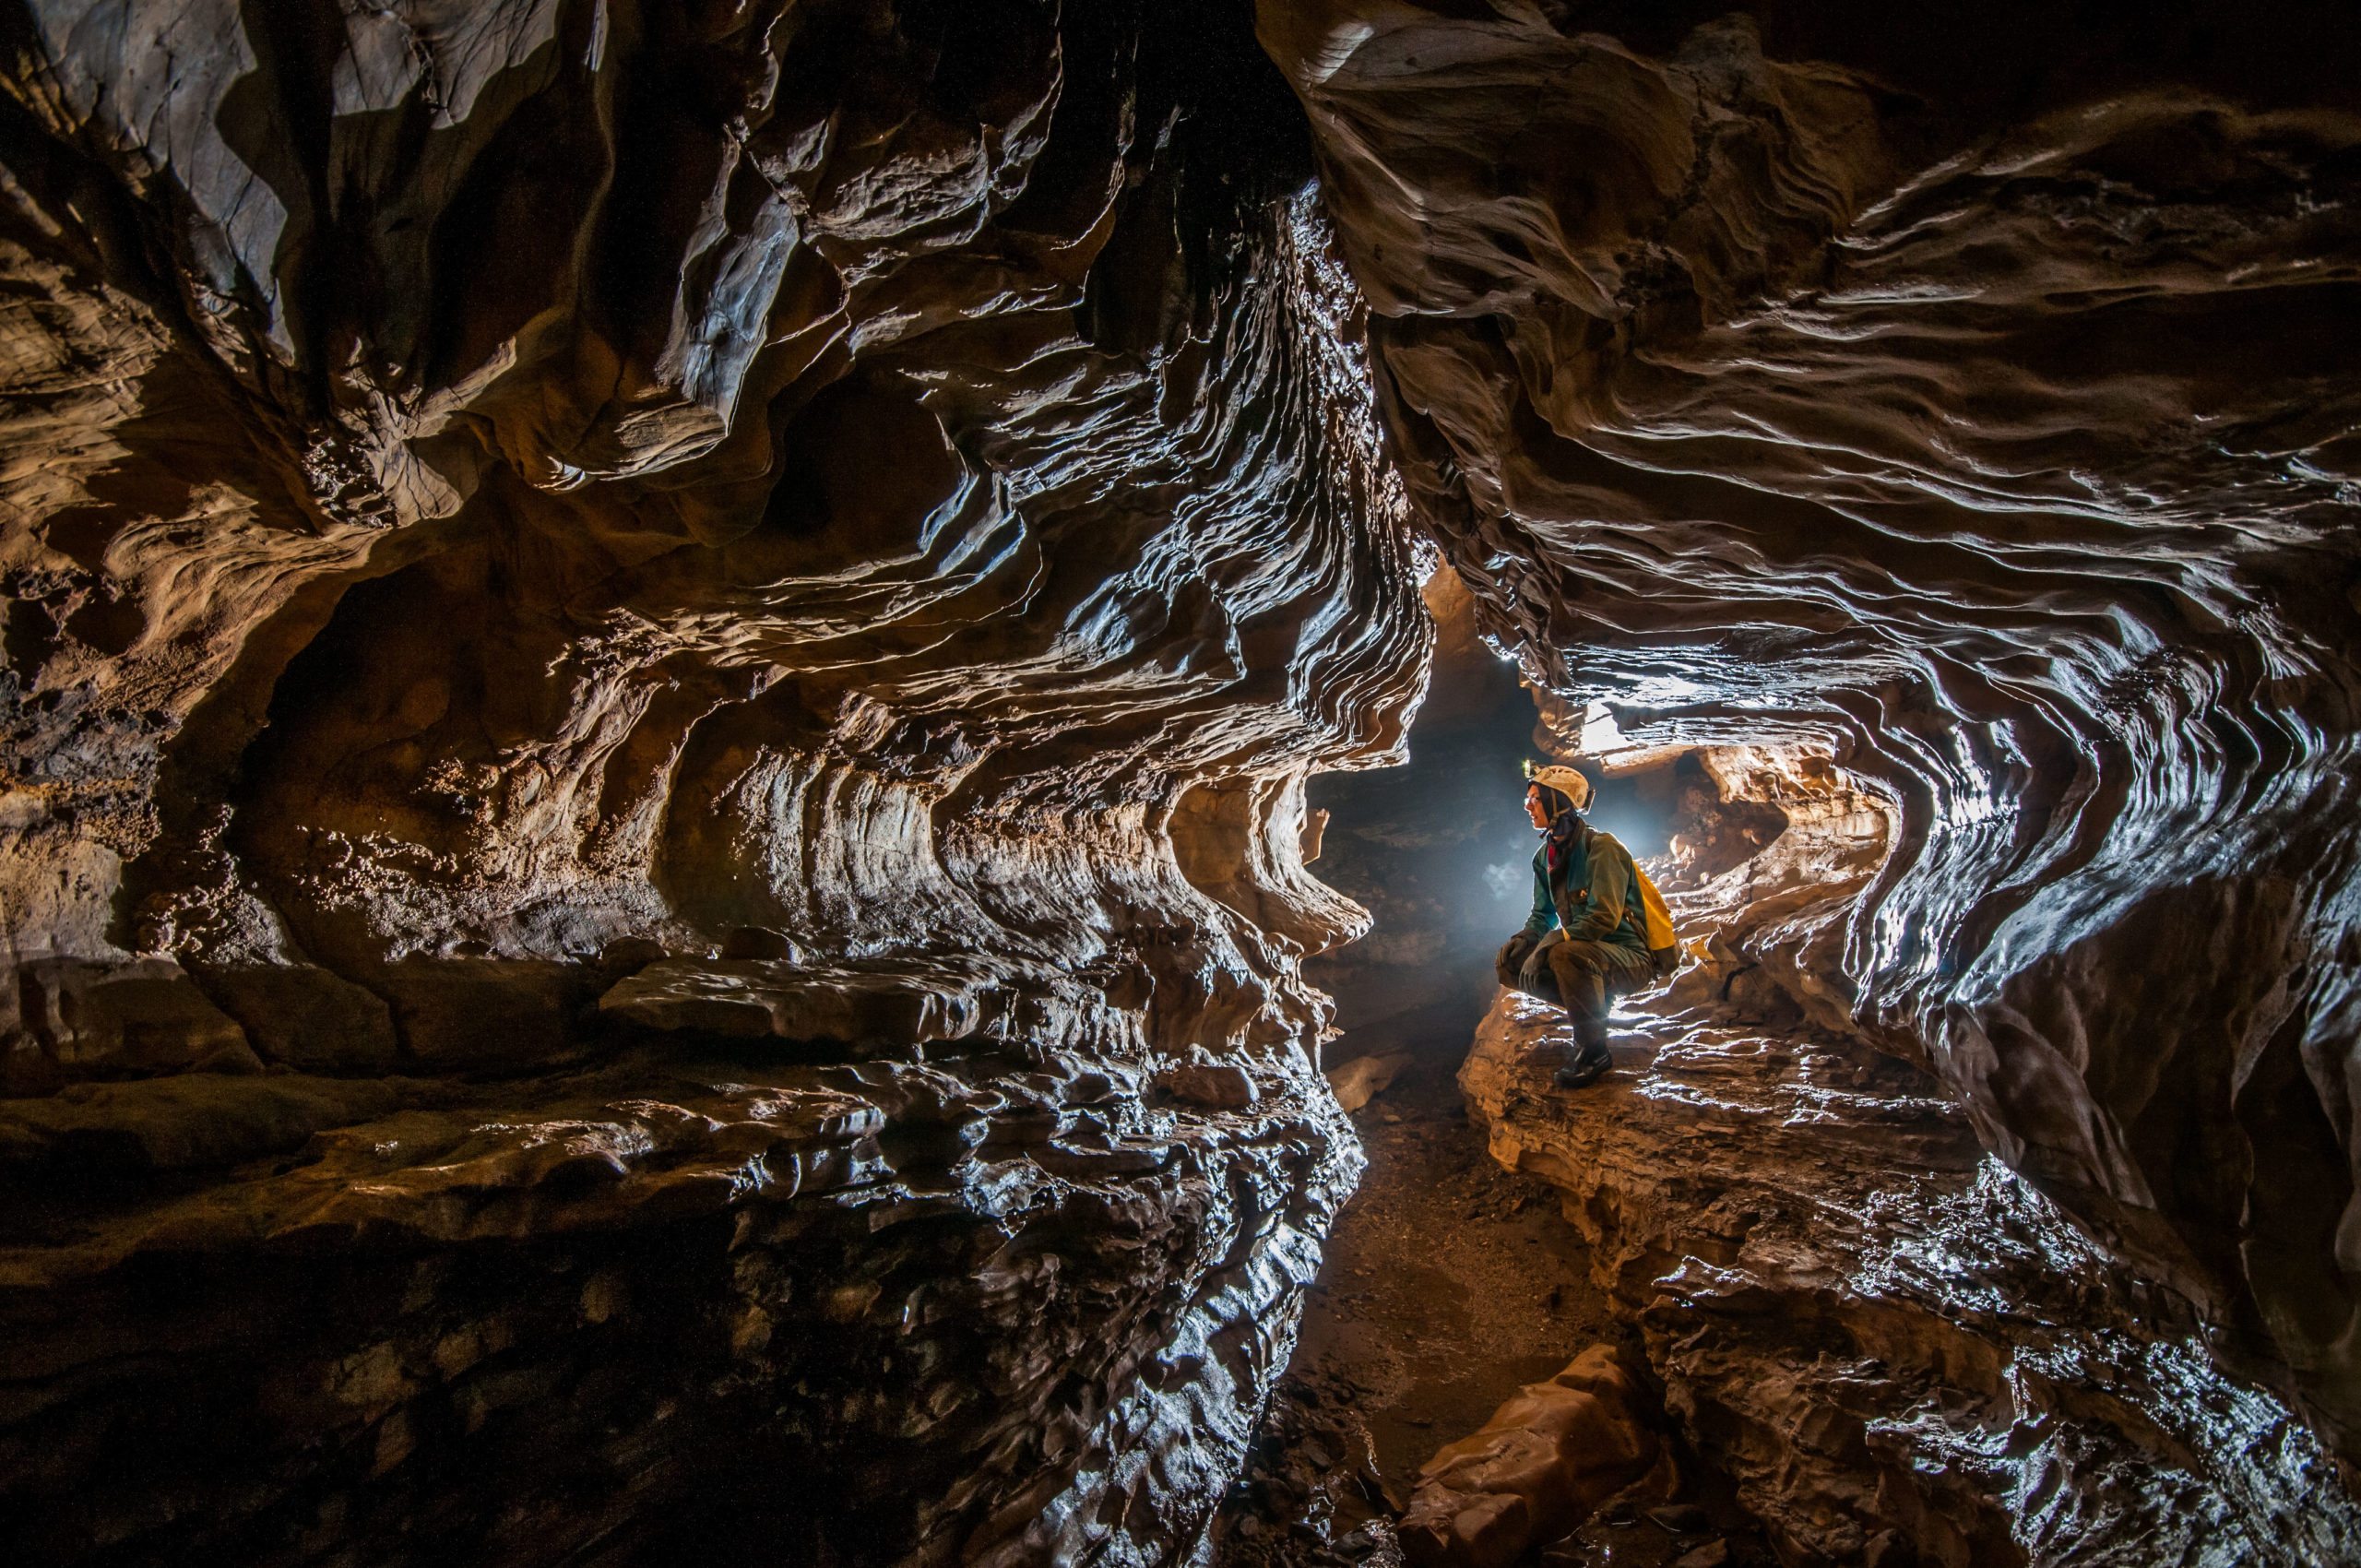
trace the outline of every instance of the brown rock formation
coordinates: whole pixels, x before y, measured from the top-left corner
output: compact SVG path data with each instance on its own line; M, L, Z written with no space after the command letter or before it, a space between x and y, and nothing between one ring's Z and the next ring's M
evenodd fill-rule
M1670 1409L1791 1562L1946 1564L2347 1563L2361 1550L2361 1523L2331 1455L2284 1403L2223 1375L2197 1325L2174 1314L2028 1184L1981 1150L1964 1118L1915 1070L1849 1039L1785 1020L1769 1026L1671 1008L1634 1031L1635 1062L1579 1096L1554 1095L1530 1051L1551 1041L1554 1016L1505 996L1480 1033L1463 1081L1502 1162L1562 1186L1568 1217L1592 1241L1600 1280L1641 1323Z
M1440 1448L1422 1469L1420 1485L1403 1518L1399 1538L1409 1562L1467 1568L1508 1568L1536 1545L1559 1538L1605 1499L1642 1477L1660 1452L1642 1386L1608 1345L1586 1350L1549 1380L1528 1385L1501 1406L1481 1430Z
M1714 1238L1599 1221L1636 1270L1703 1259L1675 1304L1784 1302L1775 1332L1659 1337L1665 1374L1797 1550L2045 1553L2077 1530L2157 1543L2351 1542L2342 1497L2288 1522L2327 1463L2200 1342L2361 1455L2361 1208L2355 1206L2356 397L2346 348L2361 288L2361 44L2334 8L2111 12L1314 0L1204 9L1112 0L797 0L257 6L10 0L0 14L0 1550L48 1562L659 1562L730 1544L848 1562L1166 1562L1195 1549L1358 1157L1317 1068L1335 1010L1301 968L1368 920L1310 873L1309 774L1394 761L1429 672L1421 523L1477 597L1453 646L1500 638L1549 698L1551 737L1605 698L1637 741L1717 743L1715 805L1788 824L1768 861L1697 818L1691 907L1720 928L1672 1004L1718 1010L1655 1071L1669 1095L1732 1077L1718 1191L1753 1193ZM1664 1179L1544 1115L1515 1148L1582 1152L1607 1194ZM1923 1197L1972 1266L1895 1250L1894 1194ZM1860 1155L1820 1205L1796 1122ZM1973 1153L1968 1132L2086 1229Z
M1158 1562L1188 1548L1236 1457L1357 1151L1314 1068L1327 1008L1297 965L1366 922L1300 867L1305 774L1389 756L1423 682L1428 634L1374 441L1352 296L1307 196L1300 119L1236 12L1211 33L1141 6L863 1L645 8L579 0L352 8L100 4L6 6L0 90L6 815L0 1303L0 1553L38 1562L642 1562L730 1538L817 1562Z
M1565 1032L1555 1010L1503 992L1481 1028L1460 1080L1501 1163L1559 1186L1567 1217L1590 1241L1593 1276L1639 1324L1668 1407L1790 1562L1985 1564L2344 1563L2361 1554L2361 1518L2333 1455L2284 1402L2225 1374L2186 1300L2135 1277L2029 1183L1979 1146L1970 1116L1922 1071L1873 1048L1822 981L1850 910L1880 861L1881 817L1851 810L1808 757L1759 753L1714 755L1714 772L1790 812L1797 823L1750 862L1674 894L1677 915L1701 960L1627 1016L1618 1070L1579 1095L1554 1092L1548 1082Z
M1635 738L1816 742L1899 811L1892 852L1812 968L1830 1002L1958 1095L1980 1137L2149 1279L2197 1305L2234 1360L2296 1396L2349 1455L2361 1453L2361 1256L2355 1252L2355 849L2356 381L2346 351L2361 291L2361 38L2331 8L2165 6L2116 15L2020 6L1934 13L1874 6L1269 3L1259 28L1308 111L1341 247L1370 302L1380 403L1414 505L1542 684L1612 703Z

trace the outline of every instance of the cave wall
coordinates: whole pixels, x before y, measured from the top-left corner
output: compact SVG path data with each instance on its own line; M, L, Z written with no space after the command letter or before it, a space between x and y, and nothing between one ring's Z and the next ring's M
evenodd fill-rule
M1186 788L1388 754L1422 667L1422 620L1376 494L1376 465L1335 288L1285 125L1194 113L1229 72L1113 6L1061 24L1032 6L664 14L527 5L404 18L203 18L119 6L45 7L18 20L11 100L19 337L10 645L20 780L7 903L14 951L107 958L129 950L366 971L416 956L577 960L627 936L706 946L747 924L852 953L922 947L949 926L995 952L1097 947L1138 891L1056 860L1173 882L1157 837ZM1295 884L1311 945L1353 921ZM1077 897L1100 908L1080 921L1040 916Z
M2353 200L2361 148L2356 35L2331 6L1912 9L1850 5L1270 4L1259 32L1306 107L1341 248L1368 300L1380 403L1414 505L1538 682L1570 699L1605 699L1637 740L1815 742L1899 812L1892 847L1822 975L1839 1004L1963 1097L1980 1136L2147 1276L2201 1306L2231 1358L2296 1395L2350 1456L2361 1428L2352 1098L2356 987L2354 757L2361 552L2352 527L2361 393L2349 366L2361 256Z
M1242 1446L1358 1150L1312 1064L1332 1009L1298 968L1367 920L1302 870L1303 777L1396 756L1429 660L1400 495L1378 447L1356 299L1311 199L1301 118L1234 6L1191 20L1131 5L502 3L291 8L99 1L0 8L0 226L5 630L0 1317L11 1395L0 1419L6 1549L42 1562L654 1561L733 1540L843 1562L1162 1561L1189 1550Z
M27 0L0 8L0 463L1 1138L9 1545L52 1561L422 1559L494 1535L521 1561L690 1550L702 1465L737 1444L728 1529L883 1562L1185 1552L1243 1435L1357 1153L1311 1064L1333 1012L1299 968L1366 921L1303 870L1308 773L1397 757L1430 658L1406 521L1431 532L1531 679L1566 705L1604 698L1642 742L1815 745L1884 804L1886 856L1852 907L1743 956L1958 1095L1977 1134L2355 1453L2354 708L2357 44L2334 6L2087 12L1341 0L1211 8L885 0L668 7L565 0L361 9ZM881 1443L953 1465L890 1529L845 1455Z

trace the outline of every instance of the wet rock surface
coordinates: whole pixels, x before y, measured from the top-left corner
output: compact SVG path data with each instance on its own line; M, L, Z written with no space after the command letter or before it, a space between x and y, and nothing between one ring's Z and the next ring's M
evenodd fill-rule
M1480 837L1517 742L1443 755L1481 788L1358 820L1306 781L1398 762L1442 623L1438 711L1483 709L1488 636L1538 695L1544 749L1579 749L1607 716L1636 744L1712 745L1670 789L1694 964L1652 1007L1652 1054L1577 1105L1533 1092L1536 1019L1496 1009L1466 1080L1499 1155L1558 1184L1679 1427L1787 1554L1866 1562L2349 1560L2361 1383L2355 1111L2359 401L2348 350L2361 289L2361 42L2335 7L1905 10L1878 6L823 1L631 7L593 0L289 6L32 0L0 15L0 1553L56 1562L634 1563L784 1553L836 1564L1188 1560L1241 1455L1358 1157L1323 1068L1335 1025L1414 1016L1500 937L1462 873L1521 893L1522 858ZM1611 1327L1566 1342L1499 1249L1474 1248L1461 1350L1295 1384L1286 1420L1316 1435L1370 1389L1448 1384L1449 1424L1410 1444L1382 1400L1366 1423L1380 1491ZM1729 1517L1694 1538L1612 1500L1552 1553L1736 1554ZM1289 1482L1323 1519L1373 1504L1341 1448Z
M1299 970L1367 916L1303 872L1305 776L1387 759L1424 684L1429 629L1371 415L1355 298L1311 197L1301 121L1237 5L1214 13L888 0L623 9L594 0L453 6L11 6L0 18L0 1557L51 1562L655 1562L718 1550L833 1562L1166 1562L1188 1554L1237 1460L1358 1155L1316 1065L1331 1007Z
M1922 1069L1876 1048L1827 978L1851 908L1882 862L1894 814L1809 751L1719 749L1649 763L1666 783L1706 779L1711 801L1678 788L1668 855L1655 864L1687 941L1684 969L1619 1012L1615 1070L1578 1093L1549 1082L1569 1034L1554 1008L1499 995L1462 1062L1447 1006L1406 1038L1416 1065L1359 1114L1372 1167L1340 1223L1290 1371L1250 1458L1250 1489L1229 1506L1317 1562L1392 1562L1388 1550L1505 1562L2339 1563L2352 1560L2361 1522L2334 1453L2283 1398L2225 1372L2187 1297L2128 1275L2098 1238L1988 1153L1964 1109ZM1673 1461L1548 1541L1507 1529L1509 1505L1481 1490L1419 1494L1421 1467L1474 1451L1521 1452L1511 1431L1478 1435L1489 1416L1517 1414L1512 1388L1597 1338L1644 1365L1651 1431ZM1314 1470L1307 1453L1357 1453L1364 1433L1383 1506L1363 1469ZM1738 859L1714 842L1737 824L1778 826ZM1285 1561L1241 1552L1232 1532L1224 1561ZM1382 1029L1359 1048L1395 1047Z
M2225 1372L2188 1297L2126 1274L2088 1230L1981 1146L1970 1113L1921 1069L1878 1050L1828 996L1823 956L1880 849L1882 825L1803 756L1739 753L1708 758L1719 778L1776 799L1795 824L1752 860L1713 879L1667 878L1693 961L1667 986L1619 1009L1615 1070L1577 1094L1549 1085L1568 1031L1554 1009L1503 992L1484 1019L1459 1078L1497 1161L1555 1185L1616 1315L1637 1325L1669 1411L1788 1562L1944 1563L2344 1562L2361 1552L2361 1518L2334 1453L2285 1401Z
M2291 5L2236 18L2189 3L2112 15L2013 6L1935 14L1858 4L1653 6L1265 0L1258 26L1305 108L1342 250L1368 300L1380 406L1414 506L1536 682L1572 704L1609 703L1632 739L1698 743L1810 739L1899 814L1891 854L1820 974L1830 993L1966 1105L1982 1143L2094 1227L2128 1266L2197 1304L2223 1353L2298 1401L2351 1457L2361 1425L2355 1252L2355 827L2356 382L2343 353L2358 294L2361 40L2326 9Z
M2348 1562L2361 1548L2361 1524L2332 1455L2281 1400L2224 1377L2186 1310L2123 1277L2066 1216L1979 1148L1964 1117L1913 1070L1836 1038L1735 1028L1683 1015L1644 1020L1618 1049L1619 1068L1577 1096L1554 1092L1531 1051L1550 1046L1557 1020L1506 1000L1487 1021L1463 1078L1500 1161L1551 1179L1589 1243L1595 1278L1641 1327L1670 1410L1734 1480L1738 1500L1794 1562L1948 1563Z
M425 1081L175 1078L136 1087L170 1099L135 1113L92 1098L65 1114L146 1140L136 1152L85 1146L15 1179L7 1231L9 1420L1 1444L12 1540L27 1561L314 1562L328 1542L356 1561L684 1561L731 1543L816 1561L1160 1560L1198 1532L1248 1436L1329 1220L1359 1169L1356 1144L1314 1080L1276 1072L1251 1111L1149 1108L1133 1075L1070 1057L964 1052L941 1060L791 1067L674 1050L522 1089ZM164 1165L151 1146L199 1111L223 1179L130 1203L105 1179ZM1076 1513L1053 1501L1085 1491L1120 1503ZM1084 1479L1154 1464L1157 1480ZM219 1146L252 1122L248 1146Z

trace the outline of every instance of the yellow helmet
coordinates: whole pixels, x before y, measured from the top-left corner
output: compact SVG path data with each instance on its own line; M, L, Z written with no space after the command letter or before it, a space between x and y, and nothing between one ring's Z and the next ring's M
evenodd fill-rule
M1593 791L1590 781L1575 768L1560 765L1536 766L1528 759L1524 766L1525 776L1529 781L1561 792L1578 812L1587 810L1591 802Z

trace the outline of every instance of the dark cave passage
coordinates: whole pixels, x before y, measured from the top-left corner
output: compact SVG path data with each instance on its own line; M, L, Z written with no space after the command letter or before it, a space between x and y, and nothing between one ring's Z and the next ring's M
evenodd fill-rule
M1681 866L1744 859L1785 826L1777 809L1739 801L1726 809L1697 756L1680 748L1603 757L1559 751L1513 667L1476 638L1465 591L1444 568L1424 588L1439 627L1435 673L1400 767L1314 778L1307 803L1327 814L1316 872L1372 911L1370 934L1306 966L1307 976L1337 997L1339 1036L1327 1043L1323 1063L1354 1116L1369 1167L1329 1237L1287 1369L1275 1386L1243 1476L1214 1527L1219 1568L1300 1568L1395 1561L1394 1526L1420 1495L1420 1469L1439 1449L1475 1431L1524 1385L1545 1383L1584 1350L1606 1344L1632 1367L1645 1364L1643 1338L1595 1275L1590 1243L1550 1182L1501 1169L1457 1078L1495 993L1492 952L1530 913L1533 830L1524 816L1522 764L1536 754L1579 761L1598 777L1588 821L1625 839L1661 875L1674 875L1674 835L1686 827ZM1686 1444L1650 1382L1635 1406L1666 1462L1604 1506L1535 1535L1517 1560L1658 1568L1688 1558L1751 1566L1777 1561L1715 1464ZM1645 1068L1648 1051L1625 1046L1625 1068Z
M1477 641L1466 594L1446 568L1430 578L1424 592L1440 631L1432 681L1409 738L1407 763L1378 771L1318 774L1306 788L1307 806L1329 814L1313 874L1372 911L1370 934L1305 963L1306 977L1336 998L1343 1039L1323 1055L1323 1065L1415 1039L1464 1042L1491 999L1491 953L1530 911L1533 835L1519 805L1525 787L1520 766L1532 755L1536 711L1511 665Z

